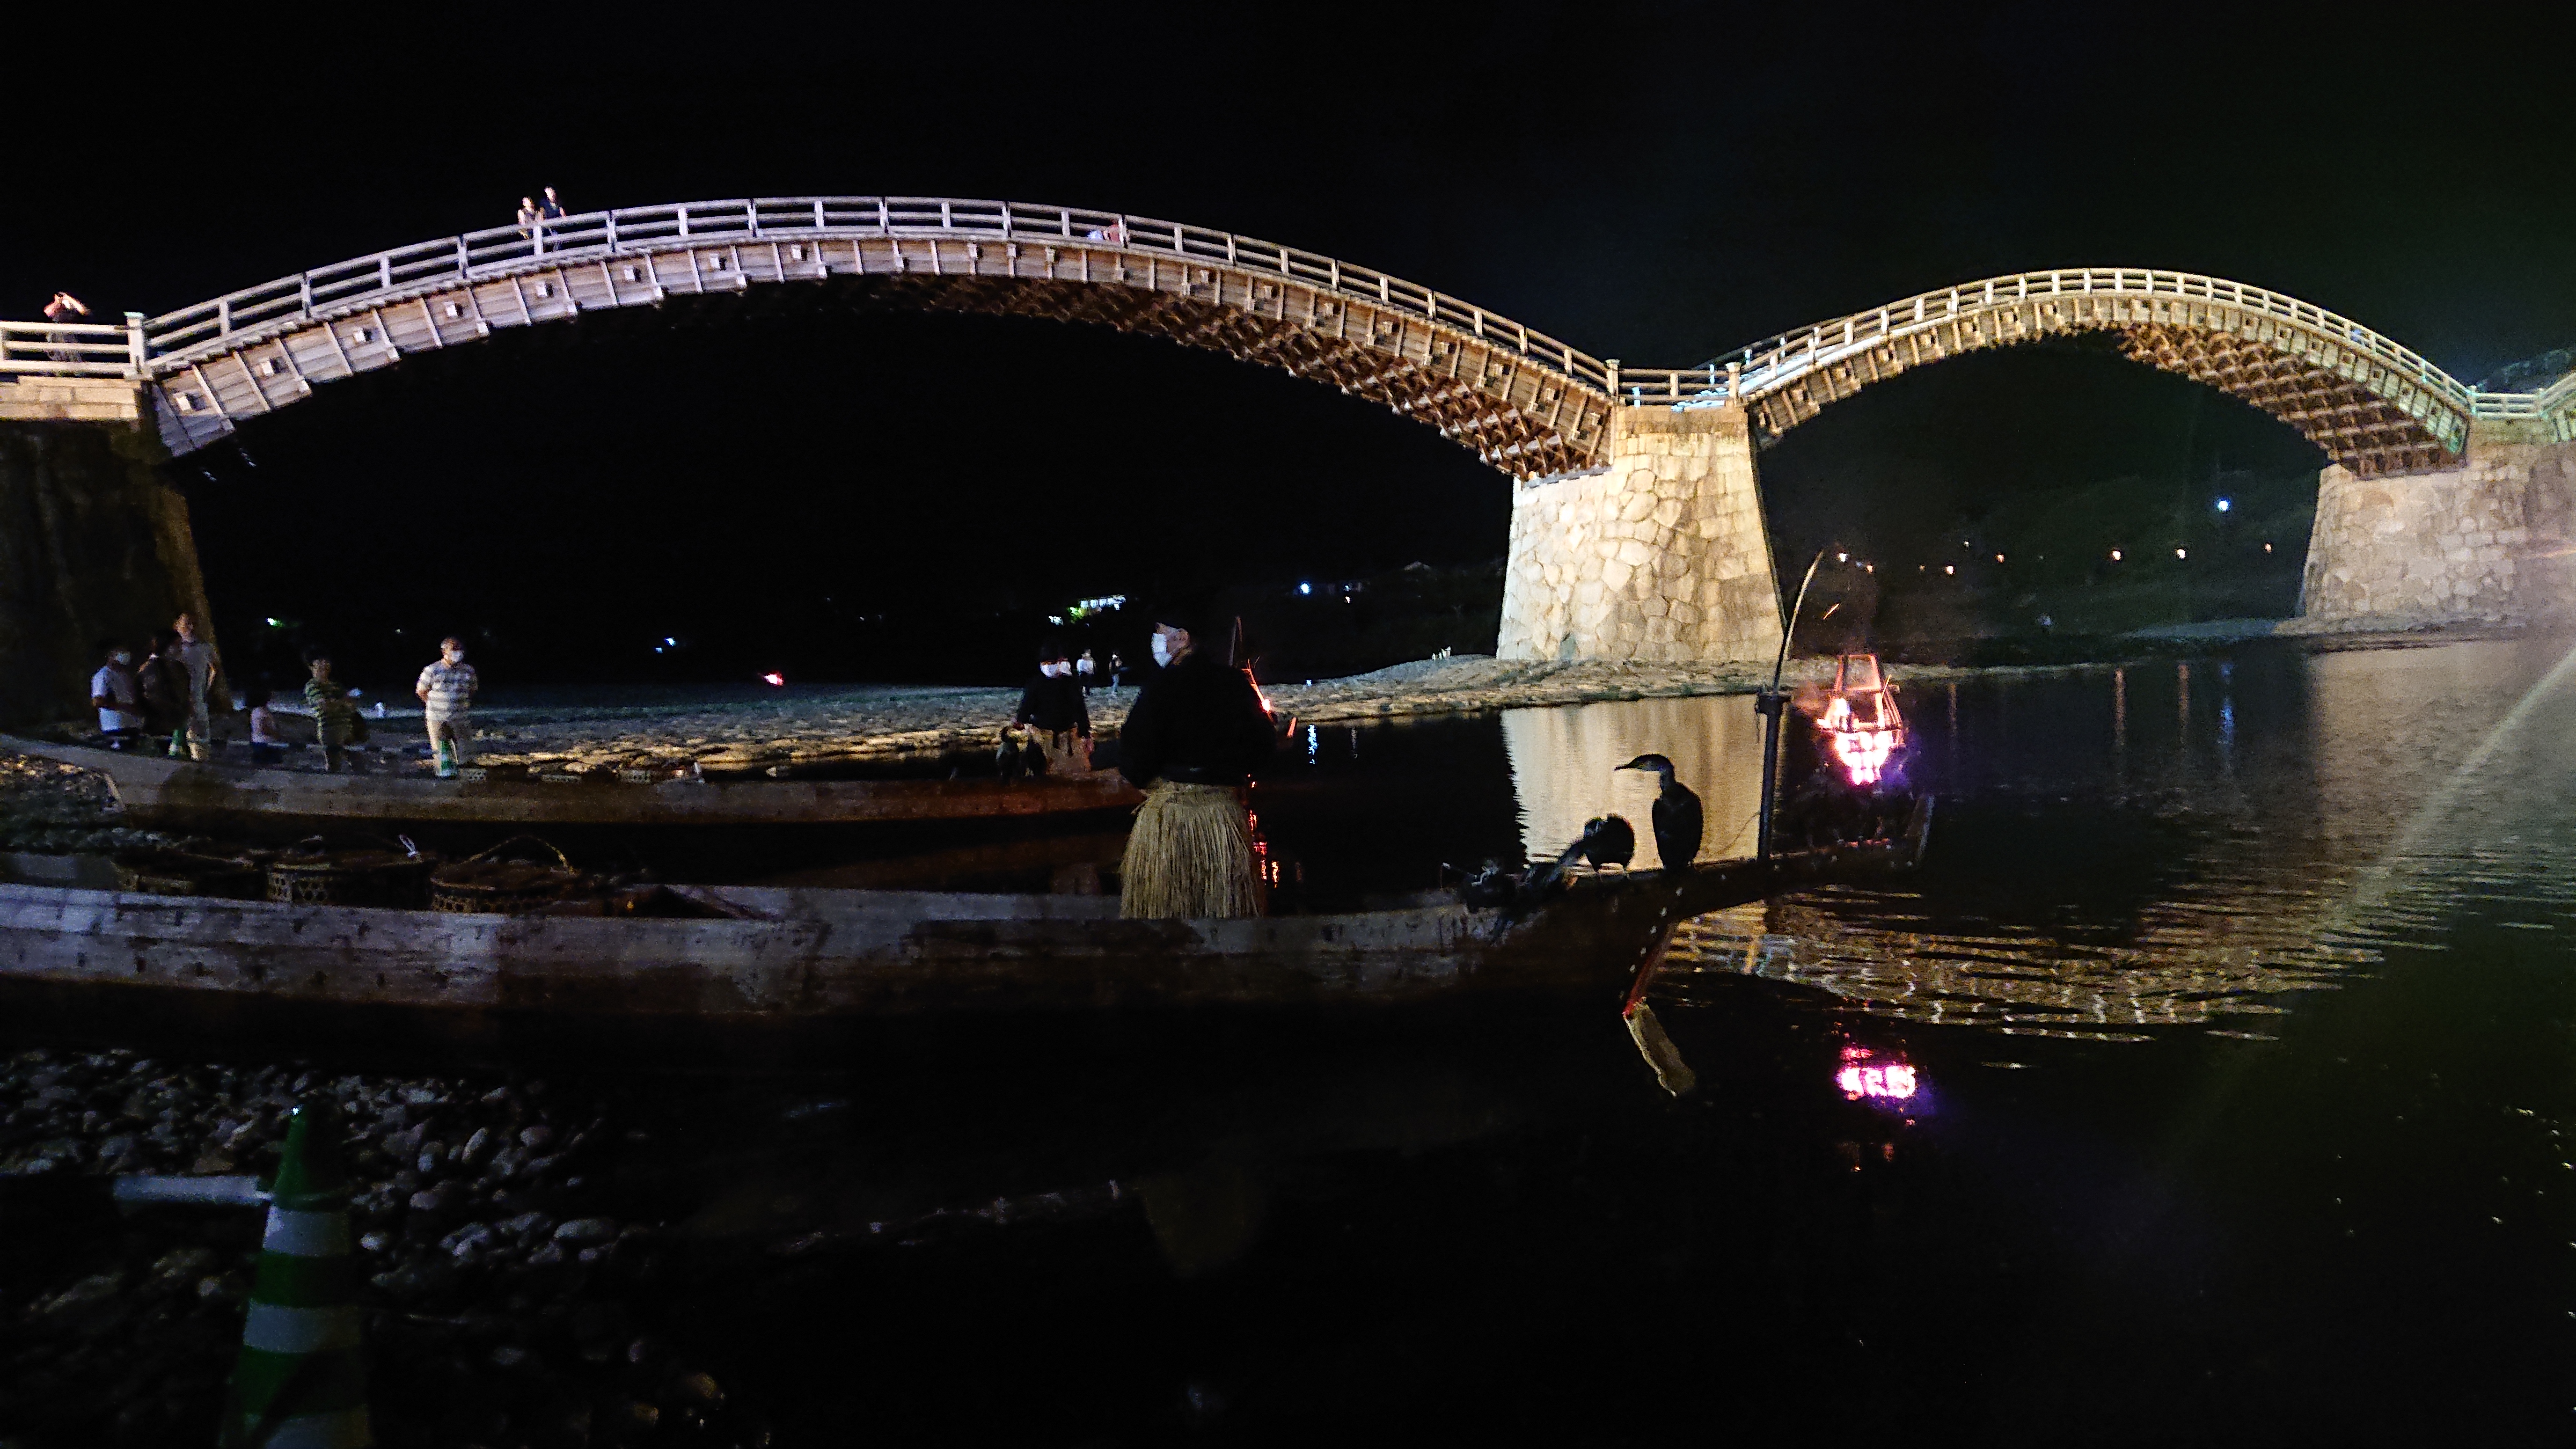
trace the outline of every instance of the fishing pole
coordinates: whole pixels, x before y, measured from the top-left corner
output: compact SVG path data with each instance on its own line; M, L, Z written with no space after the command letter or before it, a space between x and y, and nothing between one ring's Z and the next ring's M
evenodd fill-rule
M1764 860L1770 857L1778 747L1785 700L1781 683L1796 624L1813 579L1821 563L1824 550L1819 550L1807 569L1786 620L1770 687L1757 695L1756 709L1765 719L1764 748L1759 805L1756 860Z

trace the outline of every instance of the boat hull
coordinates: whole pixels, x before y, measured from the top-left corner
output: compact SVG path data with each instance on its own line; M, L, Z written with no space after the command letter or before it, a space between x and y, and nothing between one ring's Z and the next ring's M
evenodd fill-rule
M761 911L751 918L664 919L475 915L157 896L45 886L0 885L0 979L128 990L196 991L345 1006L754 1020L1389 1002L1497 992L1618 990L1670 936L1680 889L1641 875L1520 919L1454 904L1350 915L1204 921L1121 921L1110 898L712 889L693 893L713 908Z
M162 828L219 832L266 826L302 831L344 827L502 826L517 829L797 828L1031 820L1133 808L1143 797L1113 771L1006 783L995 779L618 783L550 783L525 779L469 781L406 775L357 775L237 767L0 736L1 748L94 770L113 781L122 813L133 824Z
M1860 847L1697 866L1689 870L1579 875L1543 902L1478 908L1442 892L1370 912L1228 920L1123 920L1115 897L720 886L664 887L625 902L646 914L470 914L143 894L43 884L0 884L0 988L133 1001L187 998L403 1015L740 1024L1245 1008L1328 1009L1480 998L1575 997L1613 1003L1660 960L1681 920L1803 884L1863 879L1910 867L1921 855L1931 813L1926 802L1907 838Z

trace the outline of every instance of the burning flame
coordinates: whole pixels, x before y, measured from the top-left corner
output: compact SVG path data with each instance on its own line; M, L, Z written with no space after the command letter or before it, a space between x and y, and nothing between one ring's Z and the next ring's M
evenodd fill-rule
M1830 740L1836 757L1856 787L1877 783L1895 750L1896 731L1881 718L1862 721L1853 709L1849 696L1837 695L1830 700L1820 724Z

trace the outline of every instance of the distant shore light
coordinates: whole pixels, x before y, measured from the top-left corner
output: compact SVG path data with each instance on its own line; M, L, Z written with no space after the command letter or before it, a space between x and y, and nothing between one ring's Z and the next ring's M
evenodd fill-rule
M2115 548L2110 551L2109 556L2111 561L2116 562L2121 561L2122 557L2122 550Z
M2225 513L2231 510L2231 499L2221 498L2216 501L2215 507L2218 512Z
M2186 548L2178 547L2174 550L2175 556L2178 560L2187 558L2187 553Z
M773 687L783 687L785 682L782 674L774 671L759 676L763 682Z

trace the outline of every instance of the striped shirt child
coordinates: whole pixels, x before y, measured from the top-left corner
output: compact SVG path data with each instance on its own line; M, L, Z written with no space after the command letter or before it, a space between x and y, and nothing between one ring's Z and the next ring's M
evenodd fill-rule
M474 667L469 664L451 664L443 659L430 663L420 672L415 691L423 697L426 715L429 720L453 720L465 715L478 682Z

